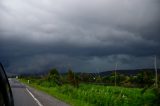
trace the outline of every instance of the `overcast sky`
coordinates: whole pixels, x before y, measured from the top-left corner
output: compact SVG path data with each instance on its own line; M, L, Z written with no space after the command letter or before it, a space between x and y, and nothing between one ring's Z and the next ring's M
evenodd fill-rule
M55 67L59 68L60 72L65 71L68 66L72 67L74 71L89 72L105 71L114 69L116 63L118 63L118 69L153 68L154 56L156 54L159 62L160 55L160 0L0 0L0 60L4 65L8 72L17 73L27 73L42 72ZM160 65L158 61L158 63L158 68Z

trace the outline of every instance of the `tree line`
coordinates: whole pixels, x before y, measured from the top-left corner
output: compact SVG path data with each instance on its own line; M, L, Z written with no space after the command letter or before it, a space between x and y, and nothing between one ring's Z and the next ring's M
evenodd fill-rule
M155 84L155 76L154 72L149 70L147 71L141 71L139 72L135 75L127 75L119 73L112 72L110 75L102 76L98 74L96 75L91 74L93 73L76 73L71 69L69 69L67 73L63 74L60 74L58 70L56 68L52 68L47 75L40 77L47 81L51 83L54 83L60 86L66 83L78 88L79 87L79 83L88 83L97 84L115 86L133 87L137 87L141 88L154 86ZM158 75L158 85L160 85L160 75Z

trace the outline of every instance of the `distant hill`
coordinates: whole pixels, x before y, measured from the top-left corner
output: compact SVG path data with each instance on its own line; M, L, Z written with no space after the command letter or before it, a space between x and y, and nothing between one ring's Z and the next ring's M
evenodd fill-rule
M150 71L155 72L155 70L153 69L132 69L128 70L117 70L116 72L121 74L128 75L135 75L140 72L143 71ZM113 70L109 71L105 71L97 73L93 72L94 73L80 72L75 73L77 74L82 74L94 76L100 75L101 76L105 76L109 75L115 71ZM44 72L34 73L29 73L31 74L27 73L20 74L18 75L27 76L42 76L47 75L49 71L42 71ZM17 74L13 74L7 73L8 76L14 76ZM61 73L61 75L67 75L66 71L65 73ZM160 74L160 69L156 69L158 70L158 74Z
M8 78L9 77L13 77L17 76L17 74L13 74L13 73L6 72Z
M153 69L131 69L129 70L117 70L116 72L121 74L128 75L135 75L140 72L143 71L150 71L154 73L155 73L155 70ZM105 71L97 73L82 73L80 72L76 74L82 74L94 76L99 76L97 75L104 76L112 75L110 74L116 71L112 70L110 71ZM159 75L160 73L160 69L157 69L158 73Z
M116 72L121 74L130 75L135 75L140 72L143 71L150 71L155 72L155 69L131 69L129 70L117 70ZM113 71L114 73L114 70L110 71L106 71L98 73L102 76L110 75ZM160 74L160 69L157 69L158 74Z

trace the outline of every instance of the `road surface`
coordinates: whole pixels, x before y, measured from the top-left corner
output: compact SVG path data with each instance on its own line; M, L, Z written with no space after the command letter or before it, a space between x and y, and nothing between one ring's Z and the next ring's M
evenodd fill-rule
M14 78L10 79L9 80L11 87L14 99L14 102L15 106L69 106L69 105L52 97L43 92L39 91L36 90L21 83L16 79L12 79Z

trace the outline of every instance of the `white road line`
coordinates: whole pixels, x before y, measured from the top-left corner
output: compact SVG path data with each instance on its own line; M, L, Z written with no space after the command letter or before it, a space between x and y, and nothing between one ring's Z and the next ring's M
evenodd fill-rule
M33 98L39 106L43 106L38 100L38 99L34 97L34 96L28 89L27 87L26 89L27 91Z

